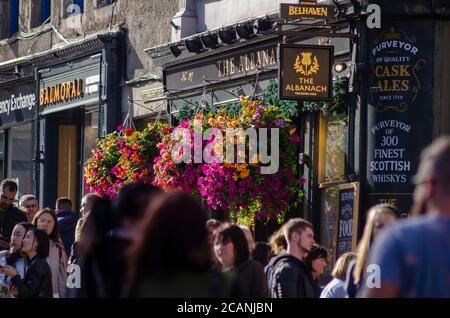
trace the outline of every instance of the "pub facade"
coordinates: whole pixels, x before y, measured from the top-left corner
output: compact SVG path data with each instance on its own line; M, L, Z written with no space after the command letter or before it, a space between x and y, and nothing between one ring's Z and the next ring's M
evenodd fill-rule
M240 95L251 97L262 97L273 84L292 91L299 88L301 83L290 85L280 84L280 67L285 60L279 49L284 45L330 48L331 61L327 67L331 70L330 91L334 92L330 98L296 98L284 97L297 103L299 112L293 119L300 127L302 142L298 150L301 175L306 177L305 195L299 208L288 213L288 217L304 217L313 223L318 243L328 248L333 260L344 252L355 248L364 226L366 211L376 203L391 203L399 209L403 217L407 217L411 209L413 188L411 180L417 169L421 150L435 138L450 131L448 104L450 97L444 84L449 79L450 73L446 57L450 52L448 44L443 40L450 30L447 4L431 4L424 0L416 7L405 1L371 1L365 4L352 1L335 1L301 2L308 6L327 5L329 11L322 9L289 9L290 5L298 8L299 1L280 1L267 6L265 14L253 15L219 27L212 22L218 18L216 12L205 9L204 21L172 42L145 50L156 65L163 67L163 83L172 124L177 124L177 113L187 105L209 104L219 107L223 104L238 101ZM255 240L265 240L278 226L274 224L255 224ZM380 10L380 25L370 25L367 7L374 3ZM290 20L281 18L290 13L323 15L312 20ZM185 11L177 15L173 20L188 23L195 6L186 5ZM339 103L341 107L336 110L328 106ZM266 6L263 1L255 12ZM325 21L331 11L334 18ZM198 27L209 23L209 28ZM333 30L327 34L323 29ZM324 108L322 101L328 102Z

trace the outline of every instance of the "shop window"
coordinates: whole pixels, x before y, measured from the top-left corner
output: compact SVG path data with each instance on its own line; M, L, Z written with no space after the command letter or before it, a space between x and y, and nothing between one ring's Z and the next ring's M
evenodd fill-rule
M348 115L338 115L325 117L321 116L320 120L319 143L319 183L322 184L341 181L345 180L345 171L348 149Z
M27 124L11 128L9 140L8 169L8 176L16 181L18 185L18 198L24 194L34 194L34 187L32 175L33 160L32 145L32 131L31 124Z
M82 158L83 166L92 155L92 151L96 146L97 142L98 130L98 111L86 111L84 116L83 139L83 156ZM85 190L85 185L83 181L82 192L84 196Z
M65 125L59 125L58 130L58 156L57 179L57 197L68 197L72 200L75 200L77 187L77 152L78 148L77 127L76 125Z
M2 180L6 177L4 175L5 165L5 135L3 131L1 131L0 134L0 180Z
M30 3L31 7L30 25L32 29L41 25L45 22L47 21L51 14L51 0L36 0L38 1L33 1Z

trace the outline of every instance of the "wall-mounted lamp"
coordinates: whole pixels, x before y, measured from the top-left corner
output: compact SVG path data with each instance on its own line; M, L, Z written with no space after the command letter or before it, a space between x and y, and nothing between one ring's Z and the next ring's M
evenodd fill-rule
M238 35L240 38L249 39L256 35L254 26L252 25L237 25L236 27L236 31Z
M203 43L204 47L212 49L217 48L219 45L218 35L217 33L214 33L210 34L203 35L199 38L201 38L201 42Z
M335 72L340 73L344 71L348 68L347 64L343 62L337 62L339 63L335 63L333 67Z
M199 53L205 50L200 39L201 38L195 37L185 41L185 45L188 51L192 53Z
M227 44L231 44L237 41L236 31L233 29L228 29L226 30L219 30L218 35L222 43Z
M181 51L178 47L177 45L172 45L170 46L169 47L169 48L174 57L178 57L181 53Z

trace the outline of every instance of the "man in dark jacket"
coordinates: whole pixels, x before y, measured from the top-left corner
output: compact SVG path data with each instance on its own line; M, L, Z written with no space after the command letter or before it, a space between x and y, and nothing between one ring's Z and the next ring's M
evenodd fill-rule
M285 236L287 243L287 251L281 253L272 259L266 269L269 290L271 298L314 298L314 292L312 284L308 275L306 267L303 261L310 249L315 245L313 229L311 223L300 218L296 218L288 221L285 226Z
M27 221L26 215L17 208L13 206L13 203L18 189L17 184L14 180L10 179L4 179L0 184L0 250L4 250L9 249L10 245L9 241L14 227L18 223Z
M61 197L56 202L56 207L55 211L57 215L58 228L60 236L64 246L67 255L70 255L71 247L74 242L75 236L75 230L78 219L77 213L72 212L72 203L70 199L66 197Z

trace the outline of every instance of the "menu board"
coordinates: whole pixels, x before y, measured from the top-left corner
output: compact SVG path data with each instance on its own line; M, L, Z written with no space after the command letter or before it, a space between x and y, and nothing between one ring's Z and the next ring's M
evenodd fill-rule
M356 183L344 184L339 186L339 206L336 221L336 253L335 258L336 260L343 254L355 250L357 240L358 218L359 196L359 183L355 182Z

